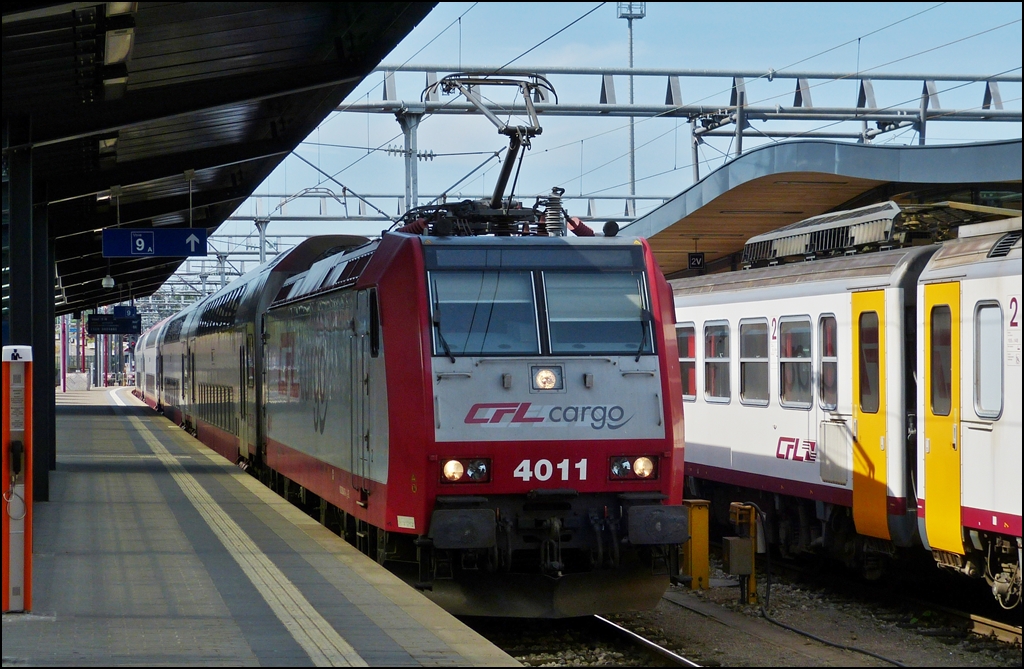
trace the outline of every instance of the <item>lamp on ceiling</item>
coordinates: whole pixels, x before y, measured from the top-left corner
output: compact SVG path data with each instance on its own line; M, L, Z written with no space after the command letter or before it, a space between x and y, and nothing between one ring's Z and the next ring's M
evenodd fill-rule
M127 65L130 60L134 42L135 21L134 14L138 3L122 3L106 3L106 19L103 25L103 61L102 76L104 99L109 100L122 98L126 90L128 75Z

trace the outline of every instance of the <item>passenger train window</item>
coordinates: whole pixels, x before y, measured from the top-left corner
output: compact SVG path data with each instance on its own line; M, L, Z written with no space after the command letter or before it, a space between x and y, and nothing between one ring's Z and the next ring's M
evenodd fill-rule
M838 365L836 320L834 316L829 315L820 317L819 324L819 401L822 409L833 410L837 408L838 380Z
M745 404L767 405L769 401L769 387L768 324L766 320L740 321L740 401Z
M951 312L949 306L939 305L932 309L930 320L931 335L930 339L931 375L931 409L933 414L939 416L948 416L951 410L952 400L952 361L951 332Z
M877 413L880 405L880 395L879 382L880 378L879 359L879 347L878 316L876 312L867 311L860 314L858 327L859 331L859 349L858 353L859 365L859 395L858 399L862 412L869 413Z
M522 271L435 271L430 274L430 295L435 338L434 355L498 355L539 354L539 343L531 272Z
M809 319L801 319L783 317L780 321L779 328L780 384L780 398L783 406L794 408L811 408L813 395L811 376L812 368L811 345L811 323Z
M975 314L975 338L974 355L975 377L974 381L975 393L975 412L981 418L996 419L1000 416L1003 402L1003 364L1002 313L998 303L982 303L977 306Z
M715 402L728 402L730 398L730 370L729 323L707 323L704 328L705 350L705 396L708 401Z
M683 324L677 328L677 342L682 383L682 389L684 400L695 400L696 389L695 378L695 328L693 324Z

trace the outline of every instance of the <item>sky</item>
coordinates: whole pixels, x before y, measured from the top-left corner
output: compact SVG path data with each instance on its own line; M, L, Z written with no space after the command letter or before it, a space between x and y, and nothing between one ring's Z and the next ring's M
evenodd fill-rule
M646 3L646 17L633 22L634 68L835 72L1003 75L1020 77L1022 54L1021 3L931 3ZM617 18L617 3L441 3L382 61L382 65L460 65L465 69L510 64L507 69L541 73L555 67L628 67L628 21ZM629 195L629 119L541 116L543 130L524 159L516 191L528 205L555 186L565 187L569 214L586 215L589 197ZM295 151L356 193L404 195L404 160L385 149L402 146L401 128L393 115L340 111L331 114ZM355 199L341 197L342 188L291 154L235 213L235 217L272 216L267 235L342 233L376 235L390 223L276 221L278 216L338 216L357 211ZM419 193L432 196L444 191L509 142L482 115L436 115L424 117L418 132L418 150L435 152L435 159L419 162ZM671 198L693 184L689 125L683 118L635 119L636 195ZM928 122L927 144L1021 138L1021 123ZM682 102L715 108L729 105L730 78L681 78ZM601 86L599 75L550 75L561 104L598 103ZM750 105L793 105L794 80L761 78L746 81ZM811 80L814 107L855 106L859 87L858 79L838 81ZM873 82L877 105L917 108L922 82ZM937 83L941 108L980 108L985 84ZM495 159L451 192L450 198L489 196L501 165ZM700 147L700 177L722 165L731 147L731 138L713 138ZM666 77L635 77L634 100L639 104L664 104ZM383 99L383 73L373 72L348 96L342 106ZM424 85L424 74L397 73L397 98L418 101ZM822 129L828 122L751 121L756 130ZM999 83L1005 109L1021 110L1021 83ZM622 217L625 198L595 201L597 215ZM875 143L918 144L916 130L910 129L882 135ZM251 235L254 225L248 220L226 222L217 234ZM297 198L282 205L282 198L311 188L328 189L340 197ZM512 103L515 91L493 87L484 92L495 105ZM369 199L393 218L400 210L395 197ZM614 78L618 102L628 102L628 76ZM638 200L637 215L648 213L663 200ZM829 131L859 132L859 122L828 126ZM744 137L744 150L775 140Z

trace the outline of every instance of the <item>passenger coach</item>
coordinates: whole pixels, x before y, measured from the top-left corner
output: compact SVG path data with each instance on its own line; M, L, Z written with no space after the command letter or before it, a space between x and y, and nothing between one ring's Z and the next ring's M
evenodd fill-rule
M875 577L898 549L925 545L940 565L986 579L1004 607L1019 603L1021 576L1021 389L1020 364L1021 218L960 226L942 244L914 242L901 227L901 208L889 203L812 219L748 243L747 254L815 256L832 238L847 246L903 247L671 281L675 298L678 345L687 427L687 474L692 494L711 498L723 521L730 501L756 500L767 513L767 539L785 552L823 550Z

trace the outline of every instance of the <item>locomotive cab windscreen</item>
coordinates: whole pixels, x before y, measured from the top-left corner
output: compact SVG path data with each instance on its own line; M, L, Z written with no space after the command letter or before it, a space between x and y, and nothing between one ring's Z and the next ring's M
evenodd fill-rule
M426 251L434 356L606 355L654 355L648 285L640 246L591 247L541 246L498 249L466 246L447 247L431 245Z

